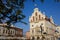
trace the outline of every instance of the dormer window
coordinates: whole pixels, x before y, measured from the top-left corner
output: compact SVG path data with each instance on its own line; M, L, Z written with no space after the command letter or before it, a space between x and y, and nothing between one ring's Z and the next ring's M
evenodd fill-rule
M37 17L37 12L35 14Z

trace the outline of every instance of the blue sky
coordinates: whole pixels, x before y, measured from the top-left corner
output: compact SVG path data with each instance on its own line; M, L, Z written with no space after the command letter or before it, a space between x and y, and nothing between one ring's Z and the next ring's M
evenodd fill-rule
M34 1L36 2L34 4L31 0L27 0L25 3L25 6L23 10L23 14L27 15L26 16L26 17L23 21L27 22L28 24L29 25L25 25L19 22L20 23L16 23L16 25L14 26L16 26L23 29L24 33L27 31L29 31L29 26L30 28L29 23L29 16L31 16L33 11L34 11L35 6L33 5L36 4L38 5L35 7L39 8L40 11L45 12L45 15L49 17L52 16L55 23L55 24L60 25L60 2L56 3L58 2L54 2L54 0L46 0L44 1L46 2L42 3L38 0Z

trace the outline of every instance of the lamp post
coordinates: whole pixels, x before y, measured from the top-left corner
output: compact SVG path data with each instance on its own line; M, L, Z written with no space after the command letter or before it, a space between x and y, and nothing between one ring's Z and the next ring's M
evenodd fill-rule
M42 25L44 24L41 24L40 27L41 31L41 35L42 37L41 40L43 40L44 37L45 39L44 35L42 35L42 30L43 32ZM45 32L44 32L43 34L48 34Z
M60 32L57 30L55 30L55 38L56 36L55 40L59 38L57 37L59 36L56 34Z
M42 26L43 24L40 25L41 33L41 37L42 35ZM43 38L40 39L43 40Z

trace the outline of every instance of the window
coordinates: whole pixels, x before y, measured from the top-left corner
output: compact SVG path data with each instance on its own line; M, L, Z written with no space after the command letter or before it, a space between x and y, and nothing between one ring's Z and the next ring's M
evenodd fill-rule
M40 19L40 14L39 16L39 21Z
M13 33L14 35L14 31L13 29Z
M0 31L1 33L1 28Z
M5 33L5 29L4 28L3 33Z
M37 22L37 17L36 20Z
M11 33L12 35L12 31L11 29Z
M44 27L42 27L42 31L44 31Z
M33 25L32 26L33 28Z
M0 30L1 32L1 28Z
M34 33L34 30L32 30L32 33Z
M40 24L43 25L43 23Z
M8 34L10 34L10 30L8 30Z
M34 20L34 15L33 17L33 22Z
M37 40L41 39L39 38L41 37L37 37Z
M43 20L43 17L42 18Z
M57 28L58 30L60 29L58 28Z
M34 36L33 38L32 36L32 40L35 40Z
M7 31L6 29L6 33L7 35Z
M40 33L40 30L36 30L37 33Z
M31 21L32 23L32 20Z
M21 35L24 33L20 32Z
M35 14L37 17L37 12Z
M15 34L15 30L13 30L13 34Z
M47 34L49 29L47 26L46 29Z

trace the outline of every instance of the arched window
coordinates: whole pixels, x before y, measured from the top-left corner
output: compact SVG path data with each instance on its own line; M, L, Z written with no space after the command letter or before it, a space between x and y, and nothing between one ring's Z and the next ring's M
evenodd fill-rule
M36 20L37 22L37 17Z
M32 23L32 18L31 21Z
M39 16L39 21L40 19L40 14Z
M34 32L34 30L32 30L32 35Z
M32 27L34 26L33 24Z
M34 20L34 15L33 17L33 22Z
M41 37L37 37L37 40L41 39L39 38Z
M8 31L6 29L6 35Z
M37 17L37 12L35 14Z
M35 40L34 36L33 38L32 36L32 40Z
M42 18L43 20L43 17Z

